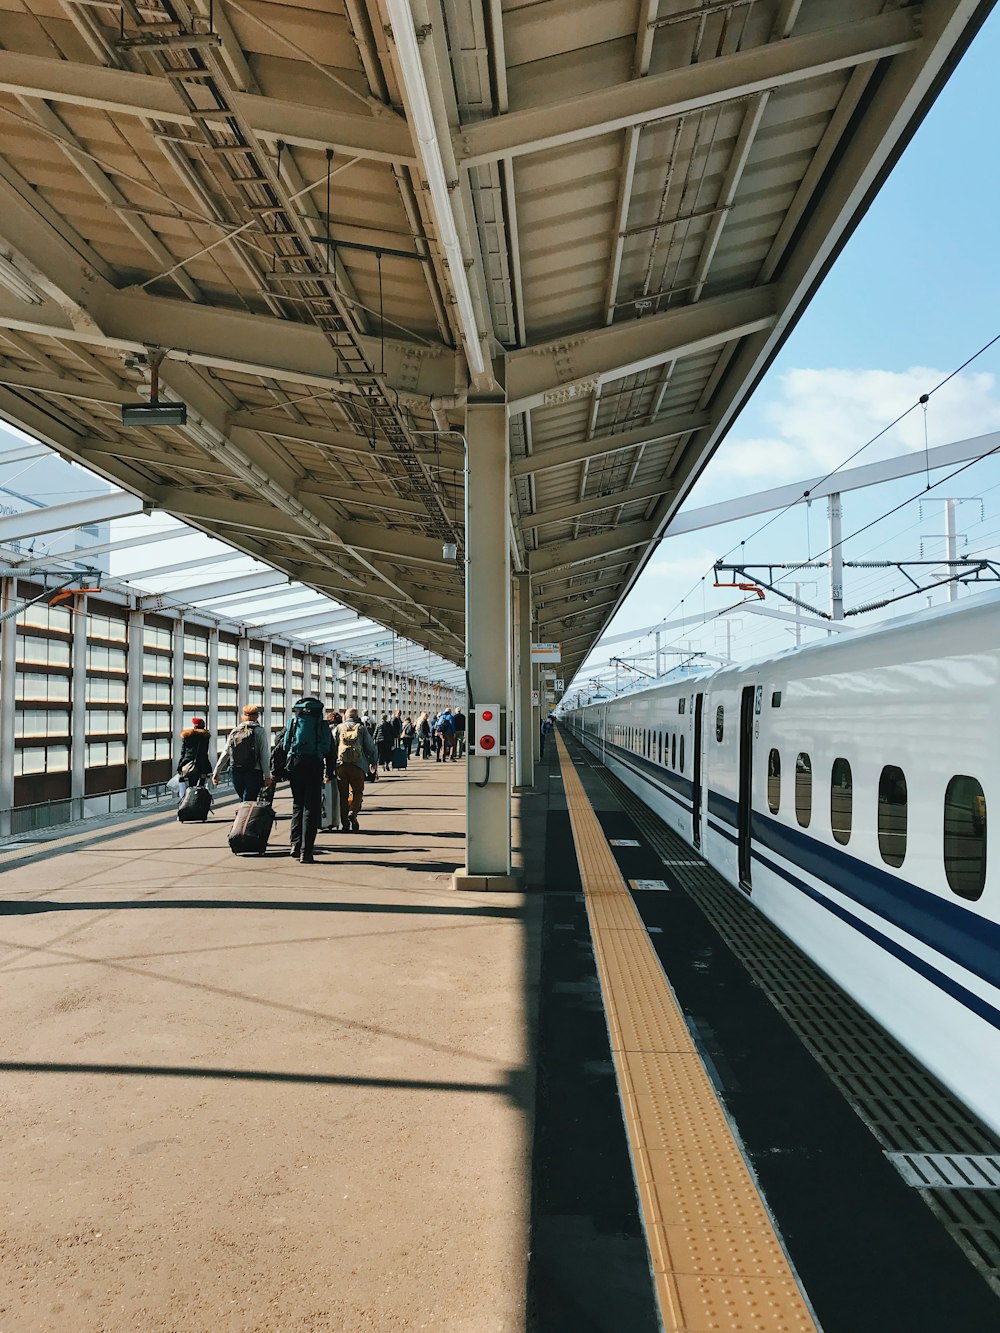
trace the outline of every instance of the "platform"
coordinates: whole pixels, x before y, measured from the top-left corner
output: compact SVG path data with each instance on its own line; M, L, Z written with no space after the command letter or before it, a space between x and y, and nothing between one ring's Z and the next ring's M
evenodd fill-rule
M523 1329L529 1214L532 1078L528 1046L540 903L511 894L455 895L450 880L464 850L464 766L417 763L368 789L362 835L321 835L316 864L304 867L282 855L290 824L278 822L267 857L235 859L225 844L233 804L220 804L211 823L180 826L170 812L116 822L3 853L0 955L5 1018L0 1039L4 1136L0 1181L6 1212L0 1261L0 1325L6 1333L166 1330L229 1331L446 1329L461 1333Z
M8 1214L0 1250L0 1328L5 1333L250 1333L429 1329L448 1333L697 1333L820 1328L829 1333L991 1328L1000 1309L1000 1218L995 1191L913 1188L895 1160L946 1139L951 1151L988 1157L1000 1147L901 1051L576 743L552 745L517 807L515 846L525 893L455 893L451 879L464 854L463 767L418 761L369 788L361 835L321 835L316 864L304 867L282 854L289 823L278 822L267 857L233 859L225 844L231 799L203 826L178 826L171 811L135 814L0 850L0 967L5 1005L0 1066L5 1149L0 1174Z

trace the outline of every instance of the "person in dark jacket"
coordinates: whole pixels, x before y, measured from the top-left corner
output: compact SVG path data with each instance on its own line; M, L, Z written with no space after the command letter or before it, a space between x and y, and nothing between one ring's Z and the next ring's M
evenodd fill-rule
M387 715L383 714L374 734L374 739L378 754L378 762L385 772L390 769L392 753L397 741L397 737L394 722L389 719Z
M293 802L290 836L290 855L305 865L314 862L314 845L322 814L322 799L324 779L329 780L334 773L334 749L330 728L325 718L321 701L311 696L297 701L282 737L279 754L272 755L272 769L277 777L288 776ZM279 766L278 772L273 769L276 758Z
M459 760L465 755L466 739L466 719L464 714L459 707L453 715L453 720L456 742L456 755Z
M418 748L422 758L426 760L430 757L432 731L429 716L424 711L420 716L417 727Z
M404 723L401 736L401 743L409 760L411 756L413 744L416 738L416 729L411 717L408 716Z
M207 777L212 773L213 767L209 754L210 733L206 728L204 718L193 717L191 728L182 731L181 736L182 744L176 772L184 789L180 793L182 797L187 785L203 785Z

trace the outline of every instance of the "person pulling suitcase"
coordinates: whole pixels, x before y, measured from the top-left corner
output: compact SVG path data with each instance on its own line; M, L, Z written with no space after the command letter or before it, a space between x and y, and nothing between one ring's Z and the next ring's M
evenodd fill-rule
M259 721L260 709L248 704L242 711L243 722L229 734L226 746L218 761L212 774L212 784L217 787L221 778L230 767L234 789L241 801L254 801L260 793L269 770L269 749L265 732Z

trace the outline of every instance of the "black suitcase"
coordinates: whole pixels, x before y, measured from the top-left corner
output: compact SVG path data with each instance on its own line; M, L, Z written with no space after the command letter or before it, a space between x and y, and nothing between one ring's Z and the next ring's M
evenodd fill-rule
M180 822L206 822L211 811L213 804L213 798L211 793L205 785L189 786L178 808L177 817Z
M407 757L405 749L401 747L397 747L392 751L391 760L393 769L400 770L405 770L407 767Z
M263 855L266 850L275 819L271 803L274 794L265 789L256 801L244 801L239 804L228 838L231 851L235 854L249 854Z

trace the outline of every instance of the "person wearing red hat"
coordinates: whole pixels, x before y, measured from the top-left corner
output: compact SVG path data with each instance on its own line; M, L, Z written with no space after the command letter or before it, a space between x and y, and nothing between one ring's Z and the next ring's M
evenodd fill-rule
M201 785L212 771L212 764L209 754L210 733L206 728L204 719L193 716L191 728L183 730L181 734L182 745L177 767L177 775L180 780L181 796L183 796L187 784Z

